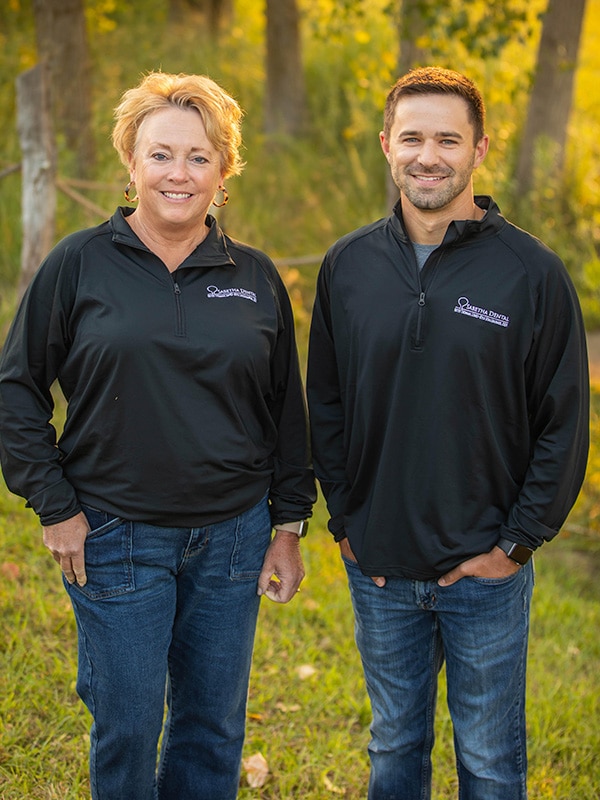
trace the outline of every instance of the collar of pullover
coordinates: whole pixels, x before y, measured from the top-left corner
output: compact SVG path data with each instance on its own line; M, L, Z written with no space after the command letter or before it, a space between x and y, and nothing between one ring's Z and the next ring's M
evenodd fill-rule
M487 212L481 220L454 220L449 225L442 242L442 246L460 241L466 238L476 238L489 236L494 234L504 225L504 220L497 205L491 197L486 195L479 195L474 198L476 204ZM409 238L405 228L400 201L398 201L390 218L394 229L402 240L408 242Z
M235 267L235 263L229 252L225 237L213 215L207 215L206 224L209 228L208 235L186 259L178 269L183 269L191 267L203 267L208 268L218 266L226 266ZM125 219L135 210L128 207L118 207L110 222L112 229L114 242L150 252L149 248L139 239Z

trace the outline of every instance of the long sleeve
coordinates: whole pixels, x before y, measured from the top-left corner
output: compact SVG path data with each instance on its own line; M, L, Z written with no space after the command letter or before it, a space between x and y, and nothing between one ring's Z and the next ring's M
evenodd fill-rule
M503 537L535 548L554 537L564 522L577 496L584 478L589 445L589 382L585 332L575 291L563 266L547 276L546 283L539 291L535 318L534 343L526 365L526 378L532 447L529 466L520 492L500 533Z
M271 414L278 430L278 437L273 459L274 472L270 492L271 516L274 525L309 518L316 498L316 492L313 474L310 464L311 459L306 405L299 367L292 309L285 287L278 278L276 289L282 323L282 327L272 359L273 401L271 405Z
M55 249L48 257L34 278L22 301L5 343L0 361L0 456L5 480L10 490L27 499L27 503L40 517L43 524L52 524L69 518L80 510L75 491L64 476L61 464L61 455L56 445L56 431L51 422L54 406L51 389L67 353L69 313L68 309L70 288L65 267L66 256Z
M328 265L326 259L320 271L310 333L307 386L315 473L326 501L330 516L329 529L337 540L344 537L343 519L349 487L346 473L345 432L345 417L333 336L327 283Z

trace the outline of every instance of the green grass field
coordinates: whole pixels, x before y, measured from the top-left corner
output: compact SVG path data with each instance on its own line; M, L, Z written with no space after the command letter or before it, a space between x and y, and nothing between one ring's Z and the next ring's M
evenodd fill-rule
M326 514L319 502L310 536L303 542L307 575L300 592L290 605L278 606L263 600L251 684L245 757L261 752L269 767L269 777L261 789L250 787L244 775L239 798L323 800L336 797L365 798L368 773L366 750L370 713L353 638L353 620L345 578L334 544L325 530ZM0 489L0 612L2 620L0 643L0 799L5 800L82 800L89 797L87 778L88 715L75 693L76 635L69 603L61 583L58 568L44 548L36 521L20 500ZM529 670L530 799L595 800L600 794L599 736L600 592L597 581L600 559L599 539L572 532L567 525L564 534L536 556L537 583L534 598ZM451 730L441 681L435 753L435 800L456 797Z

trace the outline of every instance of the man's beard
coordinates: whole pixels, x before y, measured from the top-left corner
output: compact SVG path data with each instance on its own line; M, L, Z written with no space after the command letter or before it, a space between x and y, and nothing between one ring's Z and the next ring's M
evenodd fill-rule
M392 178L403 196L415 207L424 210L435 210L443 208L451 203L455 198L461 194L470 183L473 169L473 161L467 168L458 172L446 167L443 171L437 170L429 170L412 165L399 168L392 164L391 168ZM410 174L414 173L425 176L429 174L445 178L439 185L434 185L430 188L416 186Z

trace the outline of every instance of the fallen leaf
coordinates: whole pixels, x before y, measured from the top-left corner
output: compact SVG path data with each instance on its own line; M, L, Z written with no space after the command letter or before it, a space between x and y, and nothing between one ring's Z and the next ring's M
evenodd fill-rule
M242 760L243 766L246 772L247 781L250 787L255 788L261 788L265 783L269 774L269 769L267 761L261 753L256 753Z
M331 781L326 773L323 777L323 782L327 790L335 794L342 795L346 795L346 789L338 787Z
M0 569L4 577L14 581L18 580L20 576L20 567L16 563L12 562L3 562Z
M300 679L304 680L316 674L317 672L316 668L309 664L305 664L299 666L296 671Z
M316 611L320 609L319 603L312 598L308 597L304 597L302 600L304 608L311 611Z
M301 710L301 705L297 704L291 705L287 705L283 703L277 702L275 707L284 713L296 712Z

